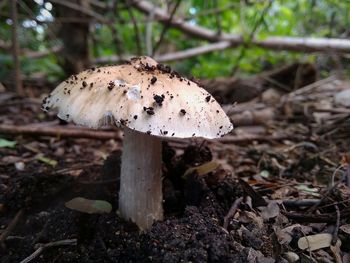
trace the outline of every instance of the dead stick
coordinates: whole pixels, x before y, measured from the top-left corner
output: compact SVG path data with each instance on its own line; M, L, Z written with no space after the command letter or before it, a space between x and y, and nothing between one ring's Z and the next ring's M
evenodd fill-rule
M20 262L21 263L27 263L31 261L41 254L44 250L44 249L55 246L60 246L69 245L73 246L77 244L77 239L68 239L64 240L56 241L45 244L39 244L39 247L29 256Z
M0 134L28 135L37 136L67 137L74 138L87 138L94 139L107 140L112 139L121 140L121 136L118 132L114 131L106 131L83 128L73 127L75 128L68 128L60 126L55 126L47 127L31 125L4 125L0 125ZM277 141L289 139L290 140L301 140L304 138L301 136L283 135L258 135L236 136L230 136L230 135L214 140L223 143L248 143L254 141ZM167 140L177 142L184 143L184 140L178 140L174 138L170 138Z
M219 138L215 140L218 141L222 143L246 143L254 141L263 141L267 142L272 141L291 140L303 140L304 138L303 136L291 135L273 135L253 134L255 135L237 136L227 136L220 138Z
M4 125L0 125L0 134L14 134L40 136L66 137L77 138L90 138L104 140L115 139L120 140L121 136L115 131L106 131L96 130L81 128L64 128L59 126L43 127L42 126L26 125L21 126L17 125L8 125L2 124Z
M0 245L4 250L6 247L4 243L4 242L8 236L14 229L23 216L25 211L25 209L23 208L18 211L13 219L9 224L2 234L0 236Z
M231 207L228 213L224 218L224 222L223 227L226 231L227 230L229 222L230 219L233 218L236 213L239 206L242 202L243 201L243 197L239 197L241 198L236 199L232 206Z
M310 206L319 205L321 204L321 200L319 199L306 199L302 200L282 200L282 204L289 207L297 207ZM276 201L278 201L277 199Z
M289 212L285 211L282 210L281 213L290 219L301 222L314 223L328 223L332 222L332 223L336 222L337 218L337 217L336 213L331 213L316 215L305 214ZM350 209L346 209L340 212L340 219L348 217L350 214Z
M337 205L335 205L336 213L337 216L336 219L335 229L334 230L332 239L331 244L334 246L336 243L338 239L338 233L340 225L340 213L339 209Z

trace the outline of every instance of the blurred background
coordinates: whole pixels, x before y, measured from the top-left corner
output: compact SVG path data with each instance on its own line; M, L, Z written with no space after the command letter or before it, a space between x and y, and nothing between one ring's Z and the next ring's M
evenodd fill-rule
M90 0L1 0L0 5L0 80L3 90L17 90L17 93L30 95L30 87L36 89L51 88L70 75L96 65L115 64L136 55L149 55L155 57L158 61L170 64L180 73L202 79L214 79L220 77L244 77L295 63L307 64L317 72L309 82L315 77L320 78L326 77L335 72L345 75L349 75L350 29L350 1L322 0L273 0L269 1L259 0L205 0L201 1L161 0L146 1Z

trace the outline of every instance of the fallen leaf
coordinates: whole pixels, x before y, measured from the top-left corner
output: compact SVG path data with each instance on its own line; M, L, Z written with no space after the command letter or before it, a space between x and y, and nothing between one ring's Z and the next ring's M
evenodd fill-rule
M261 207L261 215L264 220L269 220L267 219L273 218L278 216L280 212L280 209L278 203L275 201L270 201L267 206Z
M289 263L293 263L298 262L300 258L299 255L293 252L287 252L283 255L285 256L283 257L287 259Z
M17 143L16 141L12 141L0 138L0 148L14 148L14 147Z
M242 223L252 223L256 224L258 228L262 228L264 225L263 221L261 217L256 215L252 212L246 211L242 211L235 214L237 215L235 217Z
M219 167L220 164L214 161L210 161L212 162L208 162L196 167L192 167L186 170L186 171L183 176L184 177L186 177L194 172L195 172L200 176L202 176L211 172L215 170Z
M276 227L275 228L274 230L277 237L278 242L281 244L289 244L291 241L293 237L293 233L294 229L300 229L301 232L305 234L311 233L312 229L311 227L298 224L294 224L292 225L291 225L282 229L280 229Z
M320 233L322 234L311 235L303 237L301 237L298 241L298 247L303 250L308 249L309 251L313 251L322 248L330 247L331 245L332 239L332 235L328 233Z
M65 203L65 206L70 209L85 213L92 214L97 214L110 213L112 209L112 205L108 202L103 200L94 200L86 199L82 197L77 197Z

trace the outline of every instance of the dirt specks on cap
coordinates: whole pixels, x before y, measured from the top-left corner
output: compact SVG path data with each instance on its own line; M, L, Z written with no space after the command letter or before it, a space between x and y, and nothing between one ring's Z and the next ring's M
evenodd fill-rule
M158 106L162 106L162 104L164 100L165 96L163 95L154 95L153 98L155 101L157 105L158 103Z
M157 80L157 77L153 76L150 81L153 86L156 82Z
M109 82L107 87L110 92L115 86L115 83L112 81Z

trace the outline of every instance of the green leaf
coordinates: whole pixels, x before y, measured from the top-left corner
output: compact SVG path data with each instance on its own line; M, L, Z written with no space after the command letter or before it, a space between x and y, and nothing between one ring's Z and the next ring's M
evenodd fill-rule
M15 141L11 141L4 139L0 138L0 148L6 148L4 147L10 148L14 148L14 146L18 143Z
M91 214L97 214L110 213L112 210L112 206L109 202L102 200L94 200L86 199L82 197L77 197L65 203L65 206L70 209L81 212Z

